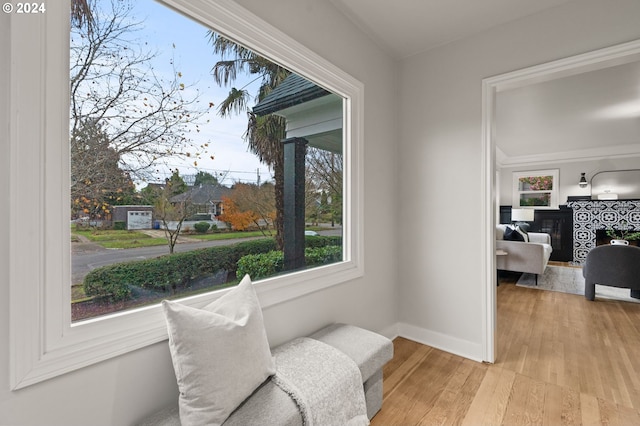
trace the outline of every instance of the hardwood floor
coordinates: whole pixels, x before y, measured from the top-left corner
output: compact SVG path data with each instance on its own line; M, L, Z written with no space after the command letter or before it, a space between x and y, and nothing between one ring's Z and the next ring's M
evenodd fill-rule
M395 356L384 368L384 400L382 409L372 421L372 425L462 424L467 425L572 425L577 424L640 425L640 304L600 300L590 302L579 296L519 287L502 281L498 291L498 358L493 365L474 362L403 338L394 340Z

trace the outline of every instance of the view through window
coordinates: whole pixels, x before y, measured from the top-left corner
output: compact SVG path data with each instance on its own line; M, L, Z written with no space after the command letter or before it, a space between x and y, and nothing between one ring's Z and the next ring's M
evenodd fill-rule
M342 98L154 1L89 0L91 18L72 22L70 48L70 117L72 277L72 322L233 285L247 272L254 280L285 273L283 258L285 212L283 139L293 136L305 138L304 175L305 268L343 261L342 221L343 215Z

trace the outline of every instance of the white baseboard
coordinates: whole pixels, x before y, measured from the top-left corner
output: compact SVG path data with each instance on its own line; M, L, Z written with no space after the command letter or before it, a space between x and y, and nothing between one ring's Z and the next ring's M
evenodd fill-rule
M450 353L479 362L483 362L482 351L482 344L476 343L460 339L419 327L404 323L398 323L392 327L388 327L387 329L393 335L393 328L397 331L396 336L399 336Z
M392 340L399 336L399 323L395 323L377 332L380 334L386 337L391 340Z

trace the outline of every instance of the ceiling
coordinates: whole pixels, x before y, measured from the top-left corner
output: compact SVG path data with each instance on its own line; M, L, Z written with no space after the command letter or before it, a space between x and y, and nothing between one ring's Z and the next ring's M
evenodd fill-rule
M557 160L599 158L612 155L638 155L640 151L640 61L628 63L504 91L498 93L496 104L496 144L502 158L497 159L504 165L513 164L525 164L531 159L543 160L550 158Z
M338 8L380 47L393 57L400 59L426 51L432 48L464 38L491 28L573 0L396 0L329 0Z
M497 98L496 142L498 163L503 165L531 163L553 157L556 161L564 159L595 158L603 154L640 156L640 64L635 62L500 92ZM553 7L559 6L572 0L393 0L329 0L372 40L392 57L402 59Z

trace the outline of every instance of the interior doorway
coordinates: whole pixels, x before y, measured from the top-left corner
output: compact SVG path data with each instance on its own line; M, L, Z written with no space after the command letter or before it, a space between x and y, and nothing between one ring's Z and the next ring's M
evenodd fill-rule
M496 359L497 335L497 304L496 281L497 277L495 247L495 226L498 222L499 200L496 160L496 100L499 92L511 89L597 70L640 60L640 40L634 41L555 61L484 79L482 83L482 158L484 201L482 217L485 231L483 235L484 249L483 257L485 284L483 291L483 361L494 363Z

